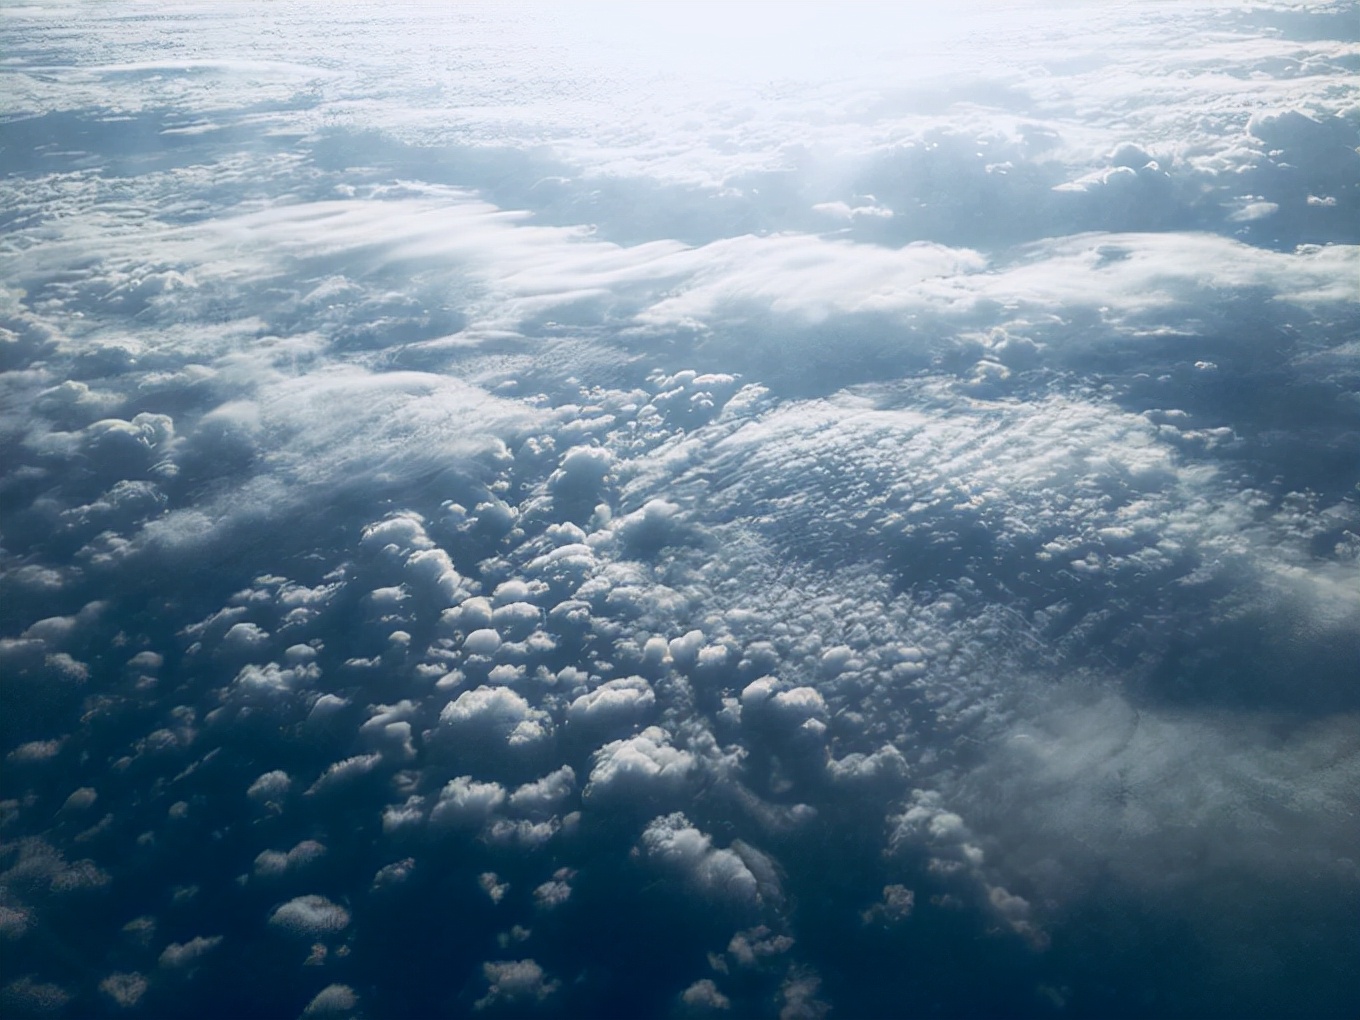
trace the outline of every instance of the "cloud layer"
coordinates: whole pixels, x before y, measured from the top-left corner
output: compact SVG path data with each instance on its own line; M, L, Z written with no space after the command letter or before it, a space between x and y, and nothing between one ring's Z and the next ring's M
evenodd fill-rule
M1360 876L1352 857L1360 639L1359 109L1346 85L1360 64L1360 41L1347 6L1192 4L1153 10L966 4L930 19L918 10L696 11L249 8L29 7L0 10L9 114L0 139L0 862L0 1005L16 1015L775 1015L1348 1015Z

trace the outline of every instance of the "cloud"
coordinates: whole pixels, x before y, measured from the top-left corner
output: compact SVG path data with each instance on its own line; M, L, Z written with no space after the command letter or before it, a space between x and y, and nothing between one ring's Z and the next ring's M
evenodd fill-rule
M256 877L271 878L291 872L305 871L327 855L327 847L318 841L308 839L300 842L286 852L274 851L263 851L255 858L254 873Z
M60 1012L72 999L71 993L61 986L53 983L39 982L30 976L25 976L10 982L0 989L0 1002L11 1008L38 1015L56 1013Z
M381 755L372 754L354 756L331 764L307 791L307 795L331 795L337 790L342 790L373 771L382 760Z
M532 1005L543 1001L553 995L560 987L560 982L547 976L541 967L532 958L515 961L497 961L487 962L482 965L483 976L488 986L486 993L474 1003L474 1009L481 1010L503 1005L512 1006Z
M138 972L116 972L104 978L99 985L99 991L120 1008L135 1008L147 991L148 984L146 978Z
M462 693L440 711L440 728L474 741L497 739L510 747L530 747L548 738L552 728L551 717L543 711L532 708L523 696L505 687L482 686Z
M881 901L874 904L861 912L861 918L865 924L879 923L887 925L900 923L911 916L915 907L915 896L914 891L900 884L890 884L884 887Z
M274 909L269 918L270 925L292 935L314 938L338 934L348 928L350 923L350 912L343 907L320 895L310 894L292 899Z
M440 793L439 799L430 812L430 822L435 825L460 826L478 826L485 822L492 813L501 807L506 798L505 790L498 783L473 781L470 776L463 776L449 782Z
M219 946L223 940L222 936L203 937L197 936L184 943L172 943L165 948L160 955L159 962L164 969L181 969L191 967Z
M643 677L635 676L608 681L594 690L575 699L567 709L567 719L570 724L591 728L609 727L641 720L649 714L655 704L655 697L648 682Z
M1352 945L1353 665L1360 644L1354 283L1358 262L1354 29L1340 5L1123 9L966 6L931 19L889 12L666 11L583 19L511 10L167 10L150 19L97 11L84 26L28 6L0 13L15 41L0 213L0 673L5 713L0 985L10 1009L377 1013L448 1011L445 972L465 981L460 1007L512 1013L827 1012L1025 1013L1053 1000L1090 1013L1149 994L1193 1012L1355 1013L1340 947ZM249 971L251 943L220 926L224 890L250 916L313 947L304 971L270 973L222 993L208 972ZM33 962L35 939L108 961L86 981ZM905 985L877 964L907 946L918 965Z
M300 1014L304 1017L319 1017L343 1015L353 1016L359 1001L358 996L350 986L339 984L331 984L317 993Z
M649 726L634 737L609 742L597 751L583 796L588 800L616 798L620 800L678 793L686 787L696 771L697 763L693 753L672 746L670 733L660 727Z
M576 777L575 772L570 766L565 765L539 779L521 785L510 794L508 805L511 811L527 815L532 818L550 814L558 810L575 792Z
M702 1015L730 1009L731 1005L730 999L721 993L711 979L705 978L695 982L682 992L680 998L683 1007L692 1015Z
M759 883L740 855L730 849L714 848L711 837L692 826L684 815L679 812L656 818L646 826L638 846L638 853L646 862L676 874L695 892L716 902L741 907L756 906L760 901Z
M252 800L263 803L276 800L289 792L292 786L292 781L286 772L279 770L272 770L261 775L251 783L246 793Z

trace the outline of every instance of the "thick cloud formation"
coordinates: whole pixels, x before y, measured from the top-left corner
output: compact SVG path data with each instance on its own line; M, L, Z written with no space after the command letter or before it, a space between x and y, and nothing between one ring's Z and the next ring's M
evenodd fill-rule
M1360 362L1360 110L1348 85L1360 63L1360 34L1347 4L1194 4L1163 8L964 4L943 9L505 10L111 5L76 14L57 4L0 9L6 115L0 157L0 1009L25 1015L398 1016L1354 1015L1360 881L1354 859L1360 692Z

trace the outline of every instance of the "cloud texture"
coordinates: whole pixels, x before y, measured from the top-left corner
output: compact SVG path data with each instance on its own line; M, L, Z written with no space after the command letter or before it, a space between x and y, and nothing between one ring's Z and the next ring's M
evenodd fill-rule
M0 140L0 1004L8 1015L888 1015L1352 1015L1360 878L1354 859L1360 663L1360 109L1352 89L1360 38L1348 5L1192 3L1152 8L961 4L939 12L761 6L547 9L39 6L0 9L6 113Z

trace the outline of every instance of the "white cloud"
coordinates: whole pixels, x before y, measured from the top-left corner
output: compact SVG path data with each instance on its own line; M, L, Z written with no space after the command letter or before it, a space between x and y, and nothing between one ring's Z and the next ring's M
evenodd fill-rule
M333 794L336 790L341 790L373 771L381 762L383 756L376 754L354 756L331 764L306 792L309 796Z
M569 882L561 880L553 880L544 883L535 888L534 893L535 905L542 910L552 910L564 904L570 899L572 890Z
M269 918L269 925L299 937L316 938L339 934L350 925L350 912L343 907L320 895L310 894L292 899L274 909Z
M485 963L462 1002L520 1012L614 995L613 976L557 969L582 917L610 939L612 890L638 879L681 891L674 909L744 926L714 965L730 986L677 970L662 993L679 1009L824 1014L817 969L874 999L885 977L802 933L825 906L873 940L942 937L969 960L978 932L1042 942L1101 893L1139 903L1146 930L1190 931L1211 975L1190 994L1149 948L1154 990L1205 1014L1329 993L1327 952L1351 931L1309 904L1342 901L1354 878L1346 826L1356 774L1348 680L1358 640L1354 300L1358 259L1353 33L1337 7L1181 5L1158 12L1024 5L939 14L667 10L575 20L552 12L261 8L242 20L202 6L142 18L101 11L76 27L40 7L0 11L17 53L4 70L13 108L0 178L0 405L0 624L1 750L19 785L0 806L8 846L0 932L24 945L95 893L112 906L161 894L172 938L212 929L208 839L225 839L246 898L325 878L325 892L278 905L269 924L314 940L342 934L358 916L371 938L311 955L328 966L385 938L425 883L429 846L490 898L457 918L469 945L532 943L536 958ZM6 1002L77 1010L144 1001L166 977L104 971L100 989L4 974ZM122 949L88 947L129 968L143 951L185 971L209 950L230 970L250 951L240 940L157 943L145 923ZM1090 1002L1092 968L1056 955L1047 996ZM435 950L413 942L371 992L388 1005ZM1301 916L1323 957L1278 951L1253 936ZM865 862L830 876L797 856L838 839ZM178 861L172 886L149 888L126 869L168 853ZM354 989L330 984L305 1014L358 1010ZM457 949L438 965L474 979L480 962ZM588 869L634 850L637 865L606 876Z
M656 700L649 683L643 677L634 676L608 681L576 699L568 706L567 721L573 725L587 727L603 727L636 722L645 719L654 707Z
M638 844L638 852L644 861L679 875L693 891L715 901L749 908L760 903L759 883L740 855L732 850L714 847L711 837L691 825L684 815L679 812L653 819L646 827Z
M287 795L292 786L292 781L288 774L281 770L273 770L263 774L253 781L247 791L247 795L253 800L261 803L277 800Z
M479 827L505 802L506 794L502 786L494 782L479 782L466 775L450 781L443 789L430 814L431 823L437 825Z
M688 785L697 768L696 758L691 753L673 746L670 733L660 727L650 726L634 737L609 742L597 751L584 795L589 800L618 798L622 800L678 793Z
M552 719L546 712L532 708L522 695L505 687L483 686L463 693L444 707L440 714L440 725L465 740L484 741L493 737L513 747L529 747L548 738L552 728Z
M533 817L541 817L556 812L575 792L576 774L570 766L565 765L538 779L520 786L511 793L508 804L511 811Z
M257 855L254 865L254 876L261 878L273 878L287 873L304 871L327 855L327 848L318 841L309 839L302 841L286 852L267 850Z
M787 934L774 933L767 925L759 925L753 928L740 931L733 935L727 947L727 953L739 968L752 968L787 954L796 941Z

